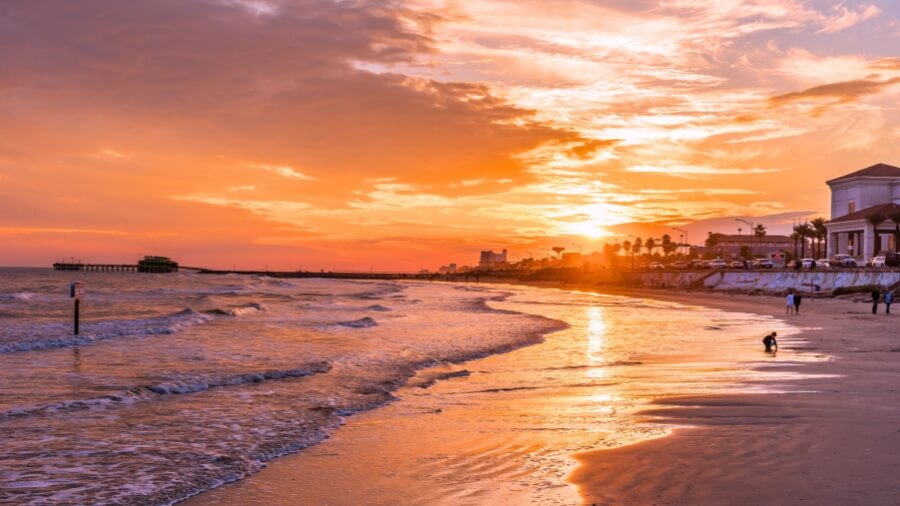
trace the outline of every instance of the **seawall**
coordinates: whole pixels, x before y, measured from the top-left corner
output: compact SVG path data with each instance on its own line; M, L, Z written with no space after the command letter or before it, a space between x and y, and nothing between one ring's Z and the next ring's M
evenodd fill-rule
M635 272L626 276L629 282L646 287L667 287L704 289L725 291L782 293L789 289L805 292L829 293L838 288L860 287L870 285L876 285L886 289L900 282L900 271L889 270L859 270L793 271L784 270L762 271L746 271L715 270L711 271L661 271Z

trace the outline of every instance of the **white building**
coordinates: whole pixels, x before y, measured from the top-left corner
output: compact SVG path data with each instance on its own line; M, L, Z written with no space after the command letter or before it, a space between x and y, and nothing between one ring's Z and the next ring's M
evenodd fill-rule
M828 232L828 256L843 253L862 259L867 259L879 253L898 250L894 241L895 224L887 215L900 211L900 168L884 164L878 164L826 182L832 192L831 219L826 225ZM877 215L885 218L876 228L868 219Z
M479 264L481 267L485 267L492 266L498 264L502 264L507 262L507 250L503 249L501 253L495 253L491 250L481 251Z

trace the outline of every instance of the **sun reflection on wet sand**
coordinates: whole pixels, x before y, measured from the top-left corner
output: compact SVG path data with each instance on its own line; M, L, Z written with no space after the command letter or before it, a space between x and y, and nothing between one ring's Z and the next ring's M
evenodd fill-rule
M607 376L607 369L600 367L596 367L604 363L605 340L607 328L604 318L604 308L597 306L592 306L585 309L585 315L588 322L587 328L588 332L587 337L587 362L592 366L587 372L588 378L603 378Z
M506 301L490 303L495 308L537 314L566 321L571 327L548 336L545 343L457 366L446 365L421 373L419 379L461 370L469 374L440 382L427 389L410 386L397 393L402 400L385 408L354 417L327 442L287 458L248 480L202 496L188 505L228 504L228 500L248 505L290 504L291 490L310 502L390 504L400 501L405 504L581 504L579 493L565 478L578 464L571 455L588 450L617 447L667 435L675 428L639 413L657 398L683 395L790 390L785 383L804 376L799 373L755 368L766 361L793 363L817 358L787 350L774 359L758 351L760 328L774 329L788 341L800 331L767 317L637 299L560 291L502 287L516 294Z

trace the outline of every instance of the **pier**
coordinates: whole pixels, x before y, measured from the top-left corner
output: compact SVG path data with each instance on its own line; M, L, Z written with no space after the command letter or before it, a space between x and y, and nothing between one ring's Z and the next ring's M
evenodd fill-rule
M96 264L77 262L73 261L69 262L57 262L53 264L53 269L57 271L90 272L129 272L152 273L168 273L177 272L179 268L178 263L166 257L154 256L146 256L135 264Z
M54 270L61 271L94 272L138 272L138 265L134 264L92 264L64 262L58 262L53 264Z

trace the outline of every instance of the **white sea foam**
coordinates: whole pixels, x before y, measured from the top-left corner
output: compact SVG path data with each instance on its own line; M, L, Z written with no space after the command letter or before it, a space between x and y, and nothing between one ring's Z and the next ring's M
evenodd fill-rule
M176 313L161 317L143 319L89 323L83 324L83 332L74 336L70 325L54 323L34 326L29 330L9 336L4 336L0 342L0 353L37 350L89 344L99 341L122 337L145 335L165 335L175 333L211 320L212 316L199 313L191 309L186 309Z
M6 293L0 295L0 300L7 299L5 300L22 301L28 301L32 299L35 294L31 292L23 291L22 292Z
M204 375L180 377L153 384L137 386L109 395L84 399L71 399L33 407L16 407L0 414L0 420L15 417L45 415L61 411L105 409L119 405L155 399L161 396L199 393L215 388L262 383L268 381L303 377L315 374L328 372L332 366L326 362L315 362L294 368L281 370L269 370L224 376Z

